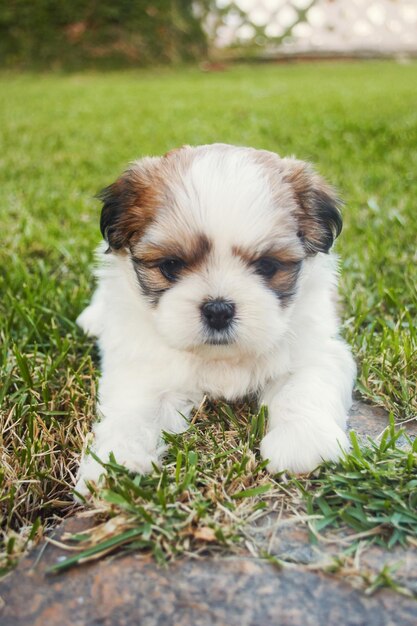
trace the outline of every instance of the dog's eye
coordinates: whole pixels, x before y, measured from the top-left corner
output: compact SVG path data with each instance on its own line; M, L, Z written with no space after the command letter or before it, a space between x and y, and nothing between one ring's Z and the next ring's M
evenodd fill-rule
M256 273L267 279L272 278L275 274L283 265L276 259L268 257L263 257L254 262L254 266Z
M181 259L173 258L170 259L165 259L164 261L160 262L158 266L161 273L165 278L171 282L173 282L177 279L179 274L186 264Z

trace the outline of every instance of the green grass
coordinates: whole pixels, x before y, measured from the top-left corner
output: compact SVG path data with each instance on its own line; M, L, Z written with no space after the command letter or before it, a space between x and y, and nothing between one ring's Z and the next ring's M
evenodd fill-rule
M164 563L184 553L195 554L207 550L207 546L230 549L235 545L241 544L245 536L245 526L259 517L267 508L262 496L281 498L283 492L278 483L271 480L257 454L259 440L265 429L265 409L255 415L237 415L227 406L218 405L218 410L201 416L199 421L192 425L185 435L165 434L166 442L170 445L163 467L146 476L134 475L114 462L104 464L108 475L106 488L92 491L95 501L112 521L110 533L103 532L106 523L76 537L80 550L75 555L53 567L52 572L64 569L86 558L97 558L109 549L108 541L122 543L128 550L140 548L152 552L157 561Z
M98 489L91 486L92 501L106 520L81 534L67 537L75 554L51 567L50 572L60 571L78 563L98 558L122 545L125 552L139 549L152 553L158 562L165 563L185 553L194 556L221 548L229 552L238 549L248 540L252 546L252 553L267 556L261 542L254 540L250 527L279 506L281 513L295 507L307 518L313 542L328 528L350 530L343 538L349 545L350 554L364 539L389 549L397 545L407 546L409 538L417 538L417 438L413 442L391 421L378 444L371 440L360 446L355 434L351 432L352 450L344 455L338 464L325 463L310 476L302 479L292 477L282 482L282 476L271 477L265 470L266 462L259 459L259 443L265 432L266 412L263 408L255 415L248 414L242 405L237 413L226 406L218 405L217 410L201 415L185 434L164 436L170 447L163 467L146 476L133 474L113 461L102 465L107 471L106 485ZM397 443L400 437L405 437L407 445L399 447Z
M336 248L341 257L342 329L359 363L358 389L364 397L392 412L397 421L417 415L417 330L415 174L417 170L417 64L373 63L238 67L214 75L192 70L68 75L0 75L0 206L1 224L0 271L1 436L0 499L5 567L11 565L26 545L41 536L44 529L74 510L70 492L82 441L93 420L98 361L94 347L73 324L92 292L90 268L98 235L99 206L93 195L116 177L128 161L144 154L160 154L175 146L220 141L260 147L314 161L321 173L338 187L346 201L344 230ZM124 532L143 526L135 542L165 558L206 545L237 545L244 540L246 523L262 512L262 503L294 497L301 507L339 506L331 489L331 477L348 471L351 465L322 470L316 482L303 481L305 493L295 483L286 494L283 484L268 478L261 467L256 475L257 448L244 432L240 440L225 426L234 454L219 457L213 466L208 450L214 451L207 432L218 435L225 415L219 407L208 413L215 419L211 429L193 429L181 442L172 440L168 469L138 480L113 466L103 501ZM163 538L141 512L141 506L157 521L172 512L169 537ZM381 452L389 464L401 463L395 443ZM192 519L186 533L180 530L187 519L183 493L190 494ZM234 495L271 483L271 493L251 492L241 501ZM223 488L221 500L207 498L208 489ZM416 472L416 453L408 462L411 482ZM247 423L248 409L241 409L237 417ZM416 533L413 525L401 538ZM190 476L190 483L182 490L184 477ZM381 538L394 536L384 528ZM166 505L151 494L162 494ZM416 504L407 500L410 511Z
M330 526L343 527L343 524L362 536L373 537L377 544L391 548L398 544L406 546L409 537L417 537L417 439L411 440L402 429L396 429L393 419L378 443L370 439L366 445L360 445L354 432L350 433L352 445L352 450L344 455L338 464L325 463L320 467L318 474L301 483L295 479L305 499L308 513L312 516L318 516L318 521L309 522L314 535ZM401 437L406 437L401 447L396 444Z

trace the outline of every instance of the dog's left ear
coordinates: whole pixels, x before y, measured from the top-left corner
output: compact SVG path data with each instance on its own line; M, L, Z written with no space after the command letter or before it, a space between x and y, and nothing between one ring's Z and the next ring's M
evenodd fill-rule
M281 162L283 166L283 180L291 185L298 206L297 215L299 226L299 235L308 254L313 255L319 252L328 253L334 241L341 232L343 223L339 208L342 203L335 192L314 170L311 165L305 162L285 157Z

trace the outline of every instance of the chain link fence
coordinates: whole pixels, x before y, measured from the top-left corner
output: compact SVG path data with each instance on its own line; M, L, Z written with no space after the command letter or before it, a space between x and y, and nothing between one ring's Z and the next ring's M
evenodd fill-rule
M417 55L417 0L214 0L205 18L205 26L214 54L225 57L236 55L272 57L301 56L368 56Z

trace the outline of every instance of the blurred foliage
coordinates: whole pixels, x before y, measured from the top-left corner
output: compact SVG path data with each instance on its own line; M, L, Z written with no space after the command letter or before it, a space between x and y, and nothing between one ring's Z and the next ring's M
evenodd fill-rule
M75 69L83 67L111 68L125 66L142 66L154 63L175 63L204 57L207 50L206 35L201 24L211 3L210 0L156 0L74 0L68 1L46 0L0 0L0 65L6 67L40 69Z

